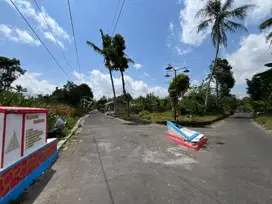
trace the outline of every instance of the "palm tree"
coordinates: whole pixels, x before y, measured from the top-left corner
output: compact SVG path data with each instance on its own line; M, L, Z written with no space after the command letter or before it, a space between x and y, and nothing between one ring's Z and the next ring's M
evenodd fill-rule
M248 31L242 24L232 21L236 19L242 20L245 19L250 8L254 7L254 5L246 5L236 8L232 9L234 0L227 0L224 4L219 0L209 0L205 6L201 9L200 9L196 15L196 18L201 17L205 19L203 22L198 25L198 32L202 31L206 29L210 26L212 26L211 36L212 38L213 44L216 48L216 52L212 70L209 79L208 84L208 88L206 92L205 101L205 106L207 109L208 95L210 90L210 86L214 73L219 52L220 44L227 48L227 36L226 32L236 32L237 30L241 30Z
M268 19L262 23L259 27L261 30L268 29L266 28L272 27L272 18L270 18ZM270 41L270 45L272 45L272 30L267 36L266 38L268 42L269 41Z
M100 30L102 41L102 48L100 48L93 43L88 41L87 40L87 44L91 46L94 50L95 51L100 54L104 56L104 62L106 67L108 68L111 80L112 87L113 91L114 101L116 101L116 95L113 78L112 73L112 71L117 70L112 65L112 39L107 33L106 36L101 28Z
M128 58L124 51L126 50L125 40L123 36L119 34L117 34L113 37L112 41L112 45L114 50L113 65L114 63L113 67L119 70L121 74L122 82L123 93L126 98L127 102L128 116L130 113L130 109L129 105L130 101L130 98L126 91L125 86L124 74L125 70L129 68L129 63L134 63L134 61L132 59Z

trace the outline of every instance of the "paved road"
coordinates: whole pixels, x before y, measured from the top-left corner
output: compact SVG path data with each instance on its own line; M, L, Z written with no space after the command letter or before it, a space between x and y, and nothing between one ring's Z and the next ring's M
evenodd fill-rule
M271 160L272 150L272 135L257 127L245 115L237 115L220 122L212 128L197 129L208 137L210 142L207 149L196 152L192 152L164 139L164 127L157 125L128 125L114 119L108 118L99 113L92 113L85 121L84 127L79 135L73 138L70 145L61 153L59 158L52 168L42 177L40 182L36 183L31 190L25 203L33 203L38 204L55 203L72 204L79 203L88 204L92 203L99 204L130 204L134 203L141 204L148 203L165 204L169 203L174 204L180 203L185 204L216 204L221 203L234 204L272 203L272 164Z

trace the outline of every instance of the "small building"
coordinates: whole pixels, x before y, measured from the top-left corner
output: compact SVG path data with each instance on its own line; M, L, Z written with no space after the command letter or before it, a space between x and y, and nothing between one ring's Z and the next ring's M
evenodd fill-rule
M114 103L114 101L110 101L110 102L105 103L105 113L110 115L115 114L122 114L127 113L127 104L125 103L118 102Z

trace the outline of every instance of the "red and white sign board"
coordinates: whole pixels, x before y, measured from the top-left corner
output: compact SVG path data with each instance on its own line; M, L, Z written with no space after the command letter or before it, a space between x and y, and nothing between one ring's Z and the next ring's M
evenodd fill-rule
M47 134L47 115L48 111L47 109L35 108L11 107L0 107L0 154L0 169L5 168L17 162L23 157L28 155L34 152L42 147L46 144Z
M2 156L1 157L2 150L2 140L3 134L4 120L4 114L2 113L0 113L0 168L1 170Z

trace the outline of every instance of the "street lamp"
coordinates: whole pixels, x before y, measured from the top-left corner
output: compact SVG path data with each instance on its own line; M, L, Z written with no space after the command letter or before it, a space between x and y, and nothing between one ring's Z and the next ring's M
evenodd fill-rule
M172 66L173 65L168 64L168 67L164 68L168 71L174 71L174 75L176 78L176 72L180 70L185 70L182 72L187 73L191 71L185 66L186 67L176 68Z

